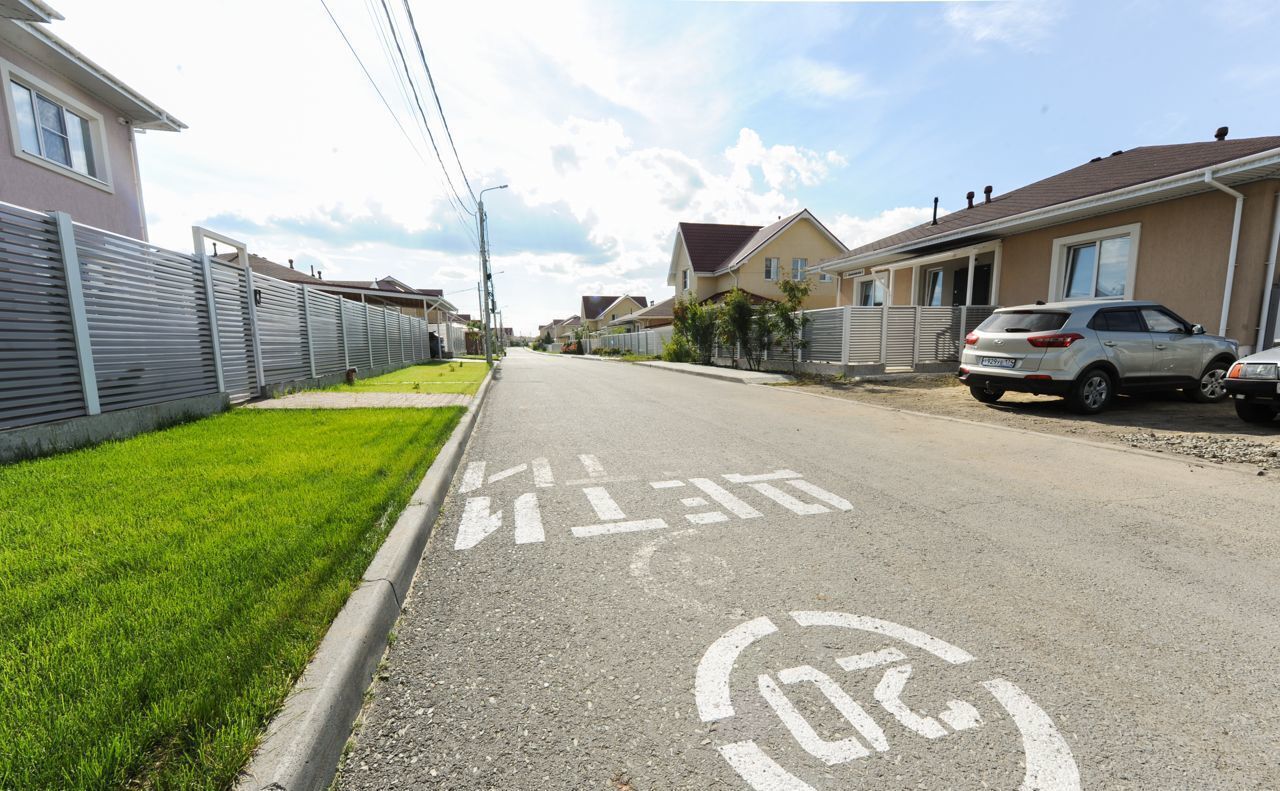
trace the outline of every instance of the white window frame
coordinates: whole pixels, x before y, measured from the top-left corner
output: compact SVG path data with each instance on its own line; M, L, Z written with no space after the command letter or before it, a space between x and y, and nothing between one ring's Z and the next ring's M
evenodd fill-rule
M780 265L780 258L776 257L764 257L764 280L770 282L778 281Z
M4 59L0 59L0 81L3 85L3 100L8 122L13 154L18 158L109 193L114 193L110 155L106 142L104 117L99 113ZM30 90L43 95L51 101L89 121L90 141L99 173L97 177L86 175L55 161L26 151L22 147L20 133L10 82L15 82Z
M1136 223L1053 239L1048 296L1048 301L1133 300L1139 249L1141 224ZM1100 297L1092 296L1067 298L1063 296L1065 292L1065 279L1068 263L1069 249L1076 246L1125 236L1129 236L1130 244L1124 295L1114 297ZM1095 284L1097 275L1095 268Z
M862 284L869 282L878 282L881 286L883 298L882 306L888 304L889 295L888 292L888 273L878 273L856 277L853 283L853 307L880 307L874 305L866 306L862 306L859 299ZM874 302L874 290L872 296Z
M832 281L832 278L829 272L823 271L818 271L818 282L827 283Z
M805 281L808 277L808 258L794 257L792 261L791 278L796 281ZM797 262L803 262L801 266L797 267ZM799 269L800 276L797 276L797 269Z
M938 307L942 306L946 297L945 289L946 285L946 271L944 267L932 267L924 270L924 286L919 303L923 306L933 306ZM930 301L932 294L930 287L930 277L936 273L938 277L938 293L939 302L936 306Z
M682 291L686 292L690 290L690 282L691 278L689 269L684 269L682 272Z

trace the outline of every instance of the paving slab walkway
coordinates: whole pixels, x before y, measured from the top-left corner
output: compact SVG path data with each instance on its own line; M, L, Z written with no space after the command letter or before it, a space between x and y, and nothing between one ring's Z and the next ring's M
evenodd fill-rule
M245 407L267 409L335 409L358 408L429 408L453 406L469 406L473 397L469 395L453 394L373 392L361 393L317 391L293 393L287 396L250 403Z

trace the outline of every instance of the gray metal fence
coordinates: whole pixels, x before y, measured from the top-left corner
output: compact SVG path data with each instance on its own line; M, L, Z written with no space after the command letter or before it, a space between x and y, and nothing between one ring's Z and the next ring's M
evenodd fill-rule
M604 334L584 339L584 351L589 354L595 353L597 349L615 349L625 353L655 356L661 355L665 343L671 339L673 328L668 326L649 330L626 333Z
M431 335L437 329L420 318L364 304L252 273L238 264L175 251L73 222L66 213L45 214L0 202L0 430L225 392L232 401L243 401L267 389L338 374L353 366L360 372L429 359ZM464 332L449 325L446 349Z

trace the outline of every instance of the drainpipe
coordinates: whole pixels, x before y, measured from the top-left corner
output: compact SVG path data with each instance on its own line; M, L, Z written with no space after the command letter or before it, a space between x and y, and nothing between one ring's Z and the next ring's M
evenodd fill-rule
M1206 170L1204 177L1205 183L1232 196L1236 199L1229 255L1228 267L1224 287L1224 293L1218 334L1225 337L1227 333L1229 311L1233 288L1235 272L1237 265L1239 236L1240 232L1244 199L1243 194L1222 184L1214 179L1212 170Z
M1280 191L1275 196L1276 209L1273 220L1272 237L1269 249L1270 254L1267 265L1262 291L1262 302L1260 314L1260 324L1258 329L1256 351L1263 351L1274 340L1265 336L1270 315L1271 293L1278 257L1280 257Z

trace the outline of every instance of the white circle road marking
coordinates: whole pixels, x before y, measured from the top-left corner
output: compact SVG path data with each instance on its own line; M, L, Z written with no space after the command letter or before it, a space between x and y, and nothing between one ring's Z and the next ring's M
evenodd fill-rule
M1079 771L1070 749L1047 713L1016 685L998 677L980 684L1010 716L1020 734L1026 770L1019 791L1080 791ZM834 660L843 669L852 673L890 664L875 691L876 702L903 727L932 740L981 726L982 720L976 708L966 701L952 700L936 719L913 711L900 698L912 671L911 664L896 664L908 658L894 646ZM702 722L715 722L735 716L729 681L740 654L755 642L780 631L768 617L760 616L732 628L711 644L698 664L695 676L695 700ZM866 616L838 612L794 611L789 615L800 627L837 627L890 637L953 665L969 663L974 657L959 647L906 626ZM767 673L757 676L757 690L797 742L810 755L830 766L861 759L873 753L853 736L831 742L821 738ZM814 787L774 761L753 739L720 745L717 751L754 791L817 791ZM878 723L832 679L820 670L804 665L777 672L778 679L785 684L812 683L878 753L890 747Z

